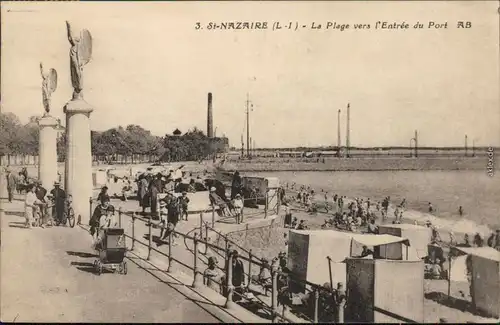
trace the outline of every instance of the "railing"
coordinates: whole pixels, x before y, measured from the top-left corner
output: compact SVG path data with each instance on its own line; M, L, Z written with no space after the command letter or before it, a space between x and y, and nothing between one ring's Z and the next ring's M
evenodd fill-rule
M332 289L333 284L330 278L330 286L326 288L299 278L298 276L279 267L275 258L271 265L262 263L262 260L253 254L252 250L248 250L231 240L224 234L214 228L216 210L215 206L205 212L212 212L211 222L203 221L203 212L200 212L200 225L185 234L174 230L168 234L168 252L164 252L159 249L153 247L152 228L168 229L160 223L155 224L148 218L139 217L136 213L125 213L119 208L119 226L123 226L123 215L130 216L132 222L130 232L125 235L132 240L131 251L139 244L147 248L147 260L150 260L153 251L168 259L167 272L171 273L176 263L194 273L192 286L196 288L202 285L204 276L201 270L202 263L207 265L209 251L222 258L225 264L217 269L226 275L218 284L222 288L220 293L226 297L225 307L230 309L234 307L233 296L245 297L244 292L255 292L264 293L262 299L255 295L255 299L259 307L269 313L273 322L283 321L290 322L297 322L285 314L286 312L294 309L291 302L290 293L292 286L299 286L306 292L307 300L306 307L301 310L295 310L295 315L316 323L320 321L331 322L334 314L336 322L343 322L345 303L336 303L336 291ZM233 249L237 249L240 253L238 259L245 264L244 271L245 282L238 286L233 286L233 268L228 266L233 264ZM193 255L191 261L181 260L186 254L177 256L172 247L174 236L183 238L185 249ZM137 222L143 222L147 227L148 242L137 239ZM209 242L208 234L210 230L224 239L224 248ZM265 281L256 279L255 268L267 268L270 272L270 277ZM268 215L269 194L265 194L264 218ZM280 207L280 199L278 196L274 208L277 214ZM245 200L258 200L264 197L245 198ZM267 298L267 291L271 291L271 302ZM283 285L280 280L287 279L287 284ZM288 184L286 186L288 191L294 191ZM397 319L403 319L404 317L394 314ZM278 308L281 304L282 309L280 314ZM260 211L249 216L263 213ZM274 195L278 195L277 190ZM248 218L248 214L243 214Z
M220 292L226 299L225 308L231 309L234 305L233 296L245 297L245 292L264 292L262 299L255 295L255 305L269 313L273 322L298 322L290 318L299 317L315 323L321 321L332 322L334 314L336 323L342 323L344 319L345 300L338 302L332 281L329 287L324 287L301 279L296 275L278 266L277 259L273 259L271 265L262 263L262 260L253 254L252 250L248 250L232 241L225 235L213 228L209 222L203 221L203 211L200 215L200 226L185 234L172 229L168 235L168 253L154 247L152 229L157 228L167 231L167 227L159 223L155 224L148 218L139 217L137 213L123 212L121 207L118 211L118 225L126 231L124 235L132 241L130 251L136 250L136 245L139 244L147 248L147 255L146 260L150 260L153 251L168 260L167 273L172 273L176 263L192 272L193 276L192 288L196 288L204 284L204 274L201 270L202 263L207 264L209 250L222 258L224 262L223 267L216 267L225 274L220 282L215 281L221 288ZM236 247L241 253L238 258L248 266L244 268L245 281L239 286L233 286L233 268L228 266L233 265L233 251ZM307 293L306 305L301 310L293 307L290 297L292 286L298 286ZM176 255L173 245L174 237L183 237L186 250L192 254L190 261L182 260L183 254ZM221 247L209 242L207 237L209 230L218 234L225 240L225 246ZM137 239L137 232L138 222L142 222L147 228L148 242ZM261 269L265 268L270 271L270 277L263 279L256 278L253 271L255 266ZM125 229L123 215L131 218L131 229ZM215 207L212 207L212 225L214 224ZM267 291L271 291L271 301L267 299ZM294 310L294 317L286 314ZM281 313L277 310L279 306L283 307ZM203 240L203 230L205 230L205 240ZM393 314L400 317L396 319L402 319L400 315ZM189 234L194 231L194 236ZM89 202L92 206L92 198ZM188 248L191 243L192 249ZM186 255L188 260L190 255Z
M244 204L241 215L241 222L246 217L253 217L261 214L261 212L259 211L249 214L245 212L245 202L254 201L258 201L264 199L265 204L264 205L264 218L268 217L269 213L278 214L280 210L280 201L277 195L278 191L278 188L270 188L265 192L264 196L259 196L247 198L242 199ZM232 218L232 216L224 217L219 220L222 220ZM272 207L269 207L269 202L276 202ZM273 191L275 192L271 195L268 193ZM214 223L211 225L214 226Z
M137 243L147 248L146 260L150 260L152 251L168 259L167 273L172 273L177 263L193 272L193 288L200 287L203 283L204 272L200 269L201 263L207 264L207 253L209 249L224 258L224 265L218 268L226 274L219 284L222 288L221 292L226 298L225 308L231 309L234 305L233 295L245 299L245 292L257 291L250 288L251 284L254 288L259 288L259 283L255 283L252 270L254 266L270 269L270 284L262 285L267 298L267 290L271 291L271 303L255 296L256 302L261 308L270 314L273 322L283 321L288 322L295 322L285 315L285 311L290 304L283 294L279 297L279 290L284 288L278 285L278 278L289 278L291 282L299 283L306 286L306 290L313 293L314 307L311 318L311 322L318 322L320 311L318 301L321 291L329 294L333 292L317 285L297 278L294 274L286 272L278 267L276 258L271 265L264 264L254 255L240 246L233 244L226 238L226 247L220 247L202 239L201 233L195 232L193 236L172 230L168 234L168 250L165 252L153 246L153 236L152 231L153 227L168 231L168 228L159 223L155 224L150 220L139 216L135 213L126 213L118 209L118 225L126 231L124 235L132 241L130 251L136 250ZM233 247L237 247L246 254L239 255L240 261L246 262L248 266L244 271L246 282L239 286L233 286L233 268L228 266L233 265ZM172 248L175 236L182 237L184 241L192 244L192 249L186 244L187 250L192 253L191 264L182 259L182 253L175 257L175 250ZM137 238L138 222L142 222L147 228L148 242L143 241ZM131 218L131 229L125 229L123 215ZM277 312L280 303L283 307L282 313ZM203 214L200 213L200 220ZM210 227L208 223L204 225Z

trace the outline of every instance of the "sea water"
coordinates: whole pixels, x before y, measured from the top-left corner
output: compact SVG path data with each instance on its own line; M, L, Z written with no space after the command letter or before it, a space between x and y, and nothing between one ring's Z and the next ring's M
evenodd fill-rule
M435 218L431 218L447 228L453 227L453 232L484 232L486 227L493 229L500 228L500 180L498 176L489 177L485 171L352 171L320 172L273 172L255 173L261 176L274 176L279 178L282 184L295 182L296 184L310 186L322 195L321 190L327 191L330 199L335 194L344 195L350 198L356 197L369 198L372 202L381 201L387 196L391 196L391 204L397 205L406 197L407 209L428 213L428 202L432 203ZM460 218L459 211L459 206L463 207L464 215Z

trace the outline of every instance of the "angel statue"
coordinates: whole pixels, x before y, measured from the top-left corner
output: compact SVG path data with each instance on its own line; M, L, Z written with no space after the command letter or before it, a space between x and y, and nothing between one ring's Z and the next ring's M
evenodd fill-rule
M72 85L74 89L73 95L73 99L77 99L82 97L81 91L83 90L83 66L87 64L90 61L92 53L92 38L90 33L87 29L82 30L79 37L74 35L71 30L71 27L68 21L66 21L68 37L68 39L71 45L70 54L70 66Z
M42 89L43 103L45 110L46 114L48 114L50 110L50 98L52 93L56 90L57 86L57 74L56 70L51 68L47 73L44 72L42 63L40 63L40 70L43 81L42 82Z

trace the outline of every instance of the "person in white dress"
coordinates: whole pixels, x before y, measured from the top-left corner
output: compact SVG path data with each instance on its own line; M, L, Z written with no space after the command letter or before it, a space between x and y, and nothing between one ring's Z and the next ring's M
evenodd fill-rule
M26 220L25 225L26 228L31 228L32 226L33 221L34 217L34 213L36 213L37 205L42 204L42 202L37 198L35 193L36 187L37 186L32 185L31 186L26 194L25 203L25 216Z
M244 204L241 195L238 193L233 201L233 205L235 213L236 223L239 224L243 221L243 210Z

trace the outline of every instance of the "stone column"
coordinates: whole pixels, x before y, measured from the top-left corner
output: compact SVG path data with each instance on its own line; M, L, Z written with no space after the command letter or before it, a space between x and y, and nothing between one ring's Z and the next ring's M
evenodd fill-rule
M54 182L58 180L57 149L57 134L58 120L47 114L45 114L38 122L40 128L39 137L39 150L38 173L38 178L42 184L43 187L49 191L53 186Z
M82 99L73 99L64 106L64 112L66 115L66 149L65 172L65 189L68 195L72 195L73 208L77 219L80 215L83 224L90 219L89 210L89 199L92 195L93 186L92 181L91 133L90 130L90 114L94 109Z

